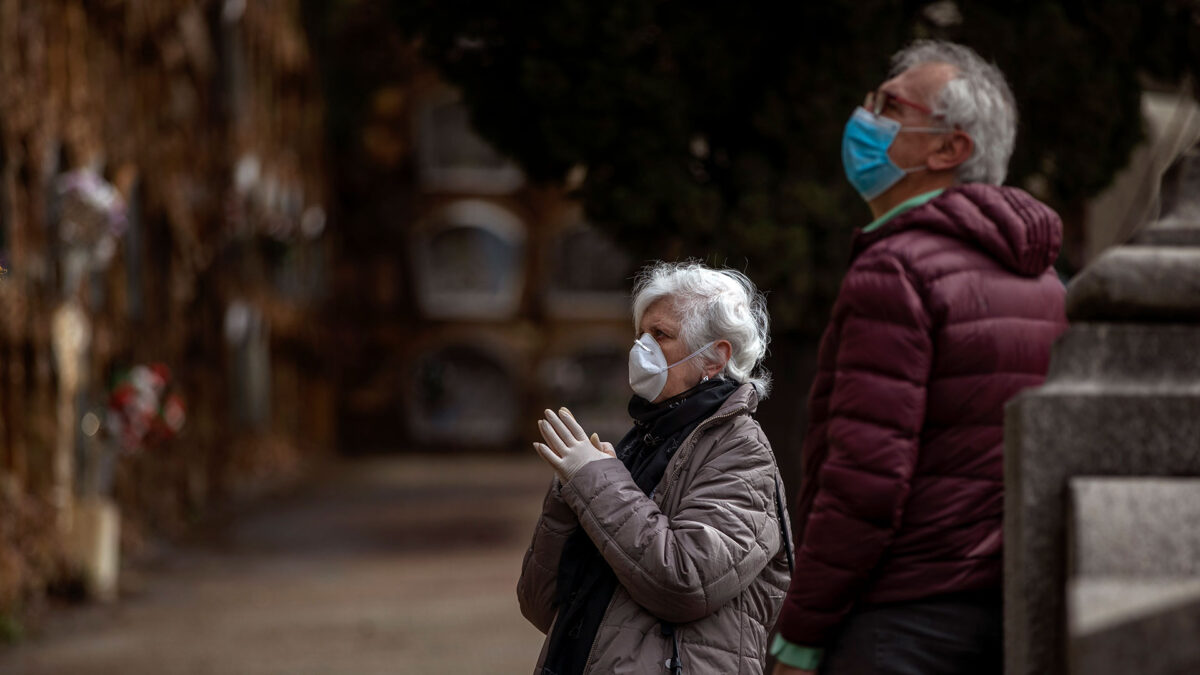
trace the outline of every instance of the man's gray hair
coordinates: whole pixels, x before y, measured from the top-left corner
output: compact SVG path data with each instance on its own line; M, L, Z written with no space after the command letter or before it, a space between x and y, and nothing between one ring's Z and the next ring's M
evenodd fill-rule
M958 72L942 89L933 105L933 112L947 123L964 131L973 139L974 154L958 167L957 176L960 183L977 182L999 185L1004 181L1015 140L1017 128L1017 111L1014 97L1002 73L996 66L985 61L972 49L959 44L938 40L917 40L892 57L892 77L918 65L928 63L945 63L954 67Z
M633 292L632 308L635 333L640 330L639 324L647 309L659 300L669 300L680 323L680 337L690 353L710 342L724 339L731 343L731 356L721 373L737 383L752 383L760 399L766 398L770 390L770 375L761 365L769 343L769 320L765 298L746 275L731 269L711 269L698 262L668 263L659 261L646 266L638 275ZM705 365L719 365L717 352L711 347L695 358Z

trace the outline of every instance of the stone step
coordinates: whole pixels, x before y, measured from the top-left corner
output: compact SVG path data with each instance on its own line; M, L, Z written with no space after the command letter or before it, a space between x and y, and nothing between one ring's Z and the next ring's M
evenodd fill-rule
M1193 395L1200 394L1200 349L1200 325L1153 325L1110 323L1075 323L1060 339L1051 359L1049 384L1089 385L1095 387L1099 383L1110 389L1128 390L1132 383L1146 393L1179 394Z
M1107 250L1071 281L1066 301L1066 312L1073 321L1135 321L1189 323L1200 321L1200 248L1193 246L1178 247L1164 246L1122 246Z
M1077 477L1069 480L1070 512L1068 522L1069 576L1077 578L1090 576L1141 578L1200 576L1200 478L1166 477Z
M1069 645L1067 658L1071 675L1171 675L1200 672L1200 579L1191 578L1157 579L1091 576L1077 579L1068 584L1067 594Z

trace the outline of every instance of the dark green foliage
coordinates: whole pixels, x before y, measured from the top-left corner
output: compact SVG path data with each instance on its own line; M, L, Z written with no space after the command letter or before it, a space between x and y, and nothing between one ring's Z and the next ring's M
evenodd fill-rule
M1108 185L1114 173L1126 164L1131 149L1142 138L1139 73L1150 69L1174 80L1182 74L1182 57L1164 20L1169 7L1127 0L1092 0L1085 2L1018 2L990 0L962 3L964 22L947 36L973 46L1004 69L1017 97L1022 117L1017 146L1011 166L1009 182L1020 185L1033 175L1046 180L1046 190L1041 196L1060 208L1093 195ZM1155 59L1175 63L1175 67L1151 67Z
M580 194L591 219L643 258L695 257L748 270L760 285L772 290L772 314L781 329L819 330L844 265L850 231L870 215L845 182L840 163L840 135L846 119L865 91L886 79L889 55L914 37L945 37L969 44L1003 68L1018 98L1023 121L1008 183L1038 186L1038 194L1060 208L1074 205L1105 187L1141 136L1139 111L1140 73L1174 81L1197 66L1196 2L1145 3L1128 0L1057 2L990 0L956 3L961 21L940 22L929 1L865 0L778 3L759 0L731 3L654 0L522 0L488 3L407 0L393 3L396 25L423 41L424 53L462 91L481 134L520 163L533 180L559 181L575 164L588 167Z
M16 644L22 640L25 634L24 627L20 620L14 615L0 611L0 644Z

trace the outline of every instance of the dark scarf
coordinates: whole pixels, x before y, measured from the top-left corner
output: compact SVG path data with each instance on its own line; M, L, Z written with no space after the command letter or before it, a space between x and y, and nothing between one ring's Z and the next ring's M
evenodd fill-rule
M582 673L604 613L618 584L617 578L585 531L581 527L568 538L560 563L557 584L559 614L551 634L549 647L543 671L543 675L573 675ZM628 410L635 424L616 446L617 457L624 463L638 487L648 496L652 496L663 477L668 463L685 438L703 421L714 414L739 385L732 381L718 379L704 382L677 396L656 404L636 395L631 399Z

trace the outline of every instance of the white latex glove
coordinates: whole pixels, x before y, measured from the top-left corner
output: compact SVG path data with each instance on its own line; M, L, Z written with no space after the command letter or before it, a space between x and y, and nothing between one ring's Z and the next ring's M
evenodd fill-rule
M590 438L566 408L560 408L559 413L549 410L545 411L545 419L538 421L539 429L547 444L534 443L534 448L556 471L562 483L566 483L585 465L589 462L616 456L611 444L600 441L596 434L592 434Z

